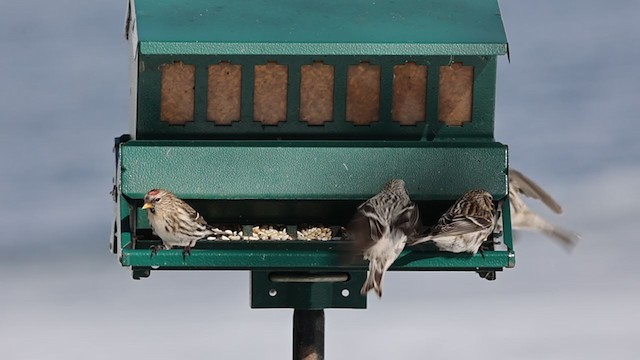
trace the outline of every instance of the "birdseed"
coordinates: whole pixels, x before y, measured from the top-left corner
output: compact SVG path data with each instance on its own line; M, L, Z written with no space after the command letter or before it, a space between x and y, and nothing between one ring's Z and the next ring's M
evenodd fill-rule
M326 227L309 227L311 228L304 229L297 231L297 236L298 240L314 240L327 241L332 239L332 233L333 233L331 229Z
M246 234L242 231L237 231L229 229L212 228L217 234L206 238L206 240L214 241L218 240L227 241L236 241L240 240L249 241L254 241L258 240L267 241L283 241L294 240L317 241L328 241L334 238L332 228L320 226L308 227L303 227L298 229L294 237L287 233L286 227L269 225L262 226L253 226L251 233ZM229 226L232 228L238 228L241 226Z

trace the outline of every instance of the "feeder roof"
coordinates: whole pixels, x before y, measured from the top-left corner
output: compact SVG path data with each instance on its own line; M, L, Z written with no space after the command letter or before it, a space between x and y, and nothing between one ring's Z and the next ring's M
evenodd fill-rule
M136 34L142 54L214 54L249 55L258 54L281 55L498 55L507 53L507 42L497 0L489 0L258 0L130 0L132 10L129 19L134 21Z

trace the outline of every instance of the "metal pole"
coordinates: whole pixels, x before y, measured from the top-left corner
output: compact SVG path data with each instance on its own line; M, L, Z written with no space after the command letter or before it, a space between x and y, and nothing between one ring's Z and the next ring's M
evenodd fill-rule
M324 360L324 331L325 325L324 310L308 310L294 309L293 320L293 360Z

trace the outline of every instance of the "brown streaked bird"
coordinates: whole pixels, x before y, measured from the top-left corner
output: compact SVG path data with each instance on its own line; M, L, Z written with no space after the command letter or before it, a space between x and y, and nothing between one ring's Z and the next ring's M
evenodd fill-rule
M425 235L412 238L409 242L409 246L429 241L433 242L439 250L455 253L461 253L466 252L475 254L493 231L498 220L491 194L483 190L472 190L467 192L454 203L440 218L435 226Z
M404 248L408 237L414 233L419 223L419 212L417 207L410 199L403 180L394 179L387 182L380 192L359 206L356 213L347 227L350 237L354 240L357 254L361 254L365 260L369 260L369 271L368 276L361 289L361 293L365 294L372 289L381 297L383 276L385 272L398 257Z
M151 247L154 253L160 249L170 249L174 246L178 246L183 247L183 256L189 254L192 247L194 247L197 241L208 236L221 234L213 229L207 223L199 213L189 205L169 191L161 189L151 189L144 197L144 204L142 208L147 210L150 224L154 233L159 236L162 241L163 245Z
M541 201L554 212L558 214L562 214L562 208L553 198L531 179L511 167L509 170L509 192L510 208L512 228L515 230L520 230L539 231L553 239L567 250L571 250L576 244L580 237L577 233L565 230L549 222L529 209L520 195Z

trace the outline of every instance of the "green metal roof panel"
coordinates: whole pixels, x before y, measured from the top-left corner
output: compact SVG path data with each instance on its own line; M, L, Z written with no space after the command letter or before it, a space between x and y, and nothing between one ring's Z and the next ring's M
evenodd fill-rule
M241 1L219 0L135 0L135 12L140 51L147 54L177 53L182 54L277 54L300 55L306 54L437 55L490 55L505 54L507 42L497 0L415 0L393 1L358 0L288 1L248 0Z

